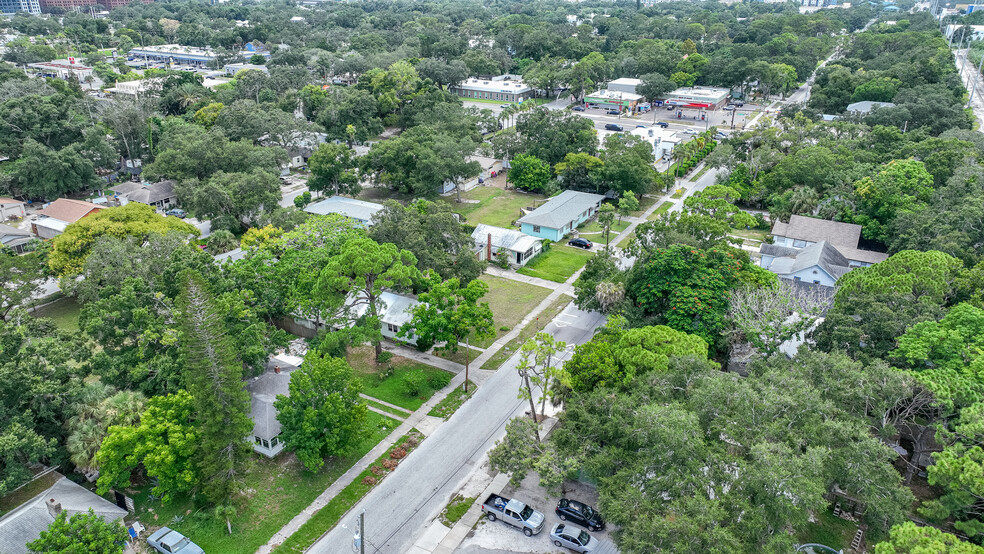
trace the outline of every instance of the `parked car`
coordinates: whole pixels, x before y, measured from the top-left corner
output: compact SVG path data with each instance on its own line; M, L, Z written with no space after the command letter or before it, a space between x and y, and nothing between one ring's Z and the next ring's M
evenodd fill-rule
M150 547L163 554L204 554L204 550L180 533L167 527L163 527L148 537L147 542Z
M580 106L575 106L571 109L574 111L583 112L585 111L585 107L578 105Z
M591 531L603 530L606 524L600 514L593 508L581 502L565 498L561 498L555 510L559 518L564 521L570 521L578 525L585 527Z
M586 239L582 238L574 238L569 241L568 245L576 247L585 249L589 249L593 247L592 242Z
M729 103L730 106L741 107L745 106L743 101L734 101Z
M607 130L619 132L625 131L622 125L609 123L605 125L605 129Z
M732 105L727 105L726 107L725 105L722 109L726 111L732 111L736 109L736 107Z
M671 111L676 107L672 105L668 105L666 109L668 110L666 111Z
M585 531L571 527L561 523L555 525L550 533L551 540L556 547L563 547L579 553L586 553L594 551L598 546L599 540L591 536Z
M509 107L511 105L507 104L501 104L499 107L504 109Z
M729 136L721 132L719 132L715 134L714 133L713 138L719 140L727 139L728 137Z
M186 217L186 212L182 209L175 208L165 212L165 216L174 216L182 219Z
M487 518L491 523L499 519L508 524L521 529L526 536L532 536L542 532L545 516L517 499L508 499L492 493L481 507L481 511L486 514Z
M698 132L696 130L692 129L686 129L684 132L685 134L694 135L698 134Z
M605 112L609 115L620 115L621 111L612 109Z
M660 121L655 124L662 128L668 128L669 124L668 123L663 121Z
M645 125L636 125L636 128L647 128L647 126Z

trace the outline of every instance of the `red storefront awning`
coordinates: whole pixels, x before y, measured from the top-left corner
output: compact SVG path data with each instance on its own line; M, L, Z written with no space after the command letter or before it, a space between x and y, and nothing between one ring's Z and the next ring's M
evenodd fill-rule
M681 107L692 108L709 108L713 105L709 103L689 103Z

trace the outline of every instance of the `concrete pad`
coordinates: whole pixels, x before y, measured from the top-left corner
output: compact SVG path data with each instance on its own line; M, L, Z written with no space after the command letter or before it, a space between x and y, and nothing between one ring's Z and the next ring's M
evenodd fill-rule
M441 418L427 415L424 415L419 422L414 425L425 437L430 436L439 426L443 424L445 420Z
M420 548L427 552L432 552L438 546L448 533L451 530L438 520L434 520L424 532L422 536L414 543L414 548Z

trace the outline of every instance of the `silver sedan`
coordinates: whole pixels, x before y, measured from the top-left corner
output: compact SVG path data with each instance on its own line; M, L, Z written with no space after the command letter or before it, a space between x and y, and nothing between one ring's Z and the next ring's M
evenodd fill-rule
M554 526L550 533L550 538L554 545L558 547L563 547L579 553L585 553L594 551L599 546L599 540L591 536L587 532L565 524L561 523Z

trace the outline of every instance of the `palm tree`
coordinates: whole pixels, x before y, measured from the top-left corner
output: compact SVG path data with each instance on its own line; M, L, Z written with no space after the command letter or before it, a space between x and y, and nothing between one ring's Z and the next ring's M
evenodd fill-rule
M200 92L198 87L191 83L187 83L180 86L177 91L177 98L179 107L184 110L197 102L200 98Z
M104 400L102 404L104 417L104 422L107 426L112 425L123 425L130 426L138 423L146 403L146 398L142 393L134 391L125 390L120 391Z
M71 461L81 473L88 473L97 466L96 455L105 436L105 429L97 419L85 419L73 425L74 429L67 439L65 448L69 451Z
M795 189L790 197L790 211L794 214L813 214L819 200L817 193L812 187L802 186Z

